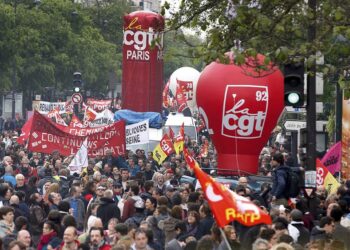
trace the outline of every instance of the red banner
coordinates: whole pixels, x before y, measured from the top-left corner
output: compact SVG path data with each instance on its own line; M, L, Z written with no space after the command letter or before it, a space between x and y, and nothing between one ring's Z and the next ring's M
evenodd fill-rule
M68 156L76 154L86 137L88 138L87 145L88 143L88 153L92 158L98 154L105 155L107 150L111 150L114 156L123 155L125 154L125 123L122 121L111 124L103 127L95 128L76 128L60 126L52 122L52 121L36 112L34 112L31 130L29 140L28 149L34 152L38 152L50 154L55 150L59 151L61 155Z
M193 82L191 81L186 81L178 80L177 78L177 84L180 88L181 89L183 94L185 95L186 101L190 101L193 100L193 96L194 92L193 91Z
M186 96L184 92L184 90L178 83L176 87L176 91L175 100L176 98L178 112L182 112L187 106L187 101Z
M148 11L136 11L124 16L123 58L122 93L123 108L133 110L139 112L152 111L157 112L161 112L162 102L163 72L163 41L164 19L161 15Z
M98 112L101 112L111 107L112 101L111 99L105 100L97 100L90 98L88 98L86 104L88 106L94 110Z

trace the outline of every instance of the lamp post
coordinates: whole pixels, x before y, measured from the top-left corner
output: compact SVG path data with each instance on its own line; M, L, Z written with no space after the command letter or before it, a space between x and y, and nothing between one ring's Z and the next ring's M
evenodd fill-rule
M16 57L16 53L14 53L13 58L13 69L12 84L12 88L11 92L12 96L12 107L11 114L12 119L15 119L15 112L16 102L15 98L16 84L17 80L16 78L17 70ZM18 37L17 32L16 23L17 5L17 0L14 0L14 5L13 3L14 11L14 27L16 38L15 37L16 42L18 40L17 37Z

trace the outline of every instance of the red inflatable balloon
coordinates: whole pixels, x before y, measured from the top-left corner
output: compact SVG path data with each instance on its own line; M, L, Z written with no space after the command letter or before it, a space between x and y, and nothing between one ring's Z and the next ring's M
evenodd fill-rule
M260 152L265 145L284 107L284 77L280 70L276 67L271 66L261 69L265 57L259 54L256 59L251 58L247 59L245 64L241 66L230 64L224 64L217 62L213 62L204 69L198 81L196 96L198 109L206 123L207 128L218 154L218 168L232 171L218 171L222 174L235 172L239 174L244 173L256 174L258 169L258 160Z

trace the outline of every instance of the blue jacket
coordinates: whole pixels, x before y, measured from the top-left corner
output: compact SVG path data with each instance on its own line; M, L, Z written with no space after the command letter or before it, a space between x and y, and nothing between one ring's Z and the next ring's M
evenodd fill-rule
M288 196L287 198L285 190L286 191L288 172L288 167L284 165L283 165L274 169L272 173L272 177L273 183L271 193L271 195L276 197L276 199L284 198L288 199Z
M3 177L4 182L8 182L11 183L11 184L13 188L16 184L16 180L15 177L8 173L5 173L5 175Z

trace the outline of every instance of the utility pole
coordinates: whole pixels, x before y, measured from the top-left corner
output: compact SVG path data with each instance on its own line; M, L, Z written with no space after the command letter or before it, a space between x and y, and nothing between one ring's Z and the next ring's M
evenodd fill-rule
M336 112L335 131L335 142L337 142L341 141L342 137L342 108L343 102L342 104L343 99L342 90L340 87L338 82L336 82Z
M12 105L11 116L13 120L15 119L15 115L16 99L15 100L16 94L16 86L17 78L16 80L17 71L16 52L15 52L13 56L13 73L11 95L12 93L11 99L12 97ZM16 41L18 40L17 31L17 22L16 18L17 12L17 0L14 0L13 6L14 8L14 27L16 39Z
M307 162L306 171L316 171L316 65L314 62L310 68L308 68L307 83ZM316 38L316 10L317 0L308 0L308 4L309 10L312 14L312 18L310 21L308 29L308 41L312 44ZM316 54L316 50L312 53Z

